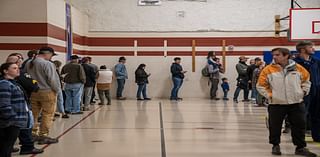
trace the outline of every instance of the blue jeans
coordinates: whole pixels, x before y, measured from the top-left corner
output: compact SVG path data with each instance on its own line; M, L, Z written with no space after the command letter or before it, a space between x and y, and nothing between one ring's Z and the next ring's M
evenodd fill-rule
M118 99L120 97L122 97L122 93L124 89L125 81L125 79L117 79L117 86L118 84L117 91L117 95Z
M228 90L223 90L224 96L223 98L227 98L228 96Z
M92 94L93 90L93 87L84 87L83 97L84 99L84 103L83 101L84 107L88 107L91 101Z
M64 102L62 90L60 90L57 94L57 111L60 113L65 113L64 106Z
M252 87L251 98L253 99L257 99L257 91L256 87Z
M138 84L138 88L137 95L136 97L139 98L141 98L141 92L143 96L143 98L147 98L146 89L147 84L145 83L143 84Z
M174 99L178 98L178 94L179 90L181 87L183 83L183 79L175 77L172 78L173 84L174 85L171 92L171 97L169 98Z
M234 94L234 98L232 99L237 100L239 95L239 94L242 89L238 86L237 87ZM244 91L244 100L248 100L249 90L247 89L243 89Z
M80 106L83 90L83 84L81 83L76 83L72 84L66 83L65 85L66 103L66 111L73 113L80 112Z

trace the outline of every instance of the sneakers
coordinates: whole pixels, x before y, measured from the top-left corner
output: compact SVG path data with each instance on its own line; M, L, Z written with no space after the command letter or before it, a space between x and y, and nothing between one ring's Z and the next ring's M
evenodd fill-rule
M39 137L38 143L39 145L50 144L58 143L58 139L45 136L40 136L42 137Z
M43 149L39 149L35 148L31 150L26 150L22 151L21 149L20 154L21 155L36 154L39 154L44 152L44 150Z
M280 146L278 145L274 145L272 148L272 154L275 155L281 155L282 154L280 150Z
M296 149L295 154L295 155L299 155L307 157L317 157L317 155L316 154L311 152L306 148L299 148L301 149Z

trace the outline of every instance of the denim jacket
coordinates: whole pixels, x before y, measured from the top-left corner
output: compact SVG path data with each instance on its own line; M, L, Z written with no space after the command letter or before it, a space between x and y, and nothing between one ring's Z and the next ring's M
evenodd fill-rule
M115 66L115 70L116 78L119 79L128 79L128 75L127 73L126 66L124 64L120 63L119 63Z

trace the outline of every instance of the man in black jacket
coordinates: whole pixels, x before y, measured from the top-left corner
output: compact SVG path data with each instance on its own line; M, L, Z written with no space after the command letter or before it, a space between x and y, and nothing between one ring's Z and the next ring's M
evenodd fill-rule
M172 89L171 94L170 100L182 100L182 98L178 97L178 93L180 88L182 85L184 77L184 74L188 71L184 71L181 65L180 66L181 60L181 58L177 57L175 58L174 59L174 63L172 63L171 68L172 77L173 85L174 85Z
M84 111L88 111L89 109L89 105L91 100L93 89L95 85L96 81L96 73L93 67L89 65L89 59L86 57L82 59L82 64L86 77L86 81L84 85L84 89L83 96L84 100L83 105L84 103L83 109Z

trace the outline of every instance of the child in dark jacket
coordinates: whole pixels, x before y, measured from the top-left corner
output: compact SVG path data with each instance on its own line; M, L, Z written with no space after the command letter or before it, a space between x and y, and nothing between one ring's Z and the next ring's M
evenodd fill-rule
M222 82L221 86L223 90L224 94L223 100L230 100L226 97L228 97L228 93L230 89L229 90L229 86L228 79L226 78L222 78Z

